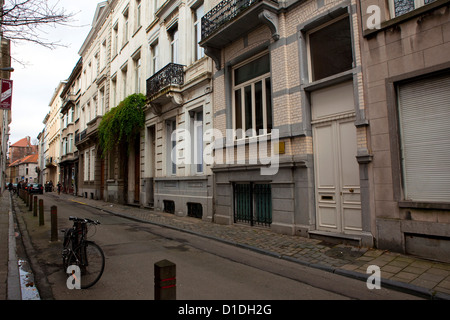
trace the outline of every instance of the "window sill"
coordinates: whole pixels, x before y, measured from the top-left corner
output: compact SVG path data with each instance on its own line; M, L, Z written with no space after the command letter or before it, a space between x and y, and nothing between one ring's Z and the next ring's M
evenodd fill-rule
M440 202L420 202L405 200L401 200L403 201L398 201L399 208L423 209L446 210L450 210L450 203Z

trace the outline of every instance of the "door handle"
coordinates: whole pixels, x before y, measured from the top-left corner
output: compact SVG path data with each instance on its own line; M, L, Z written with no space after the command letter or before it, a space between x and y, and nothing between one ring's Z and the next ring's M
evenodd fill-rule
M354 191L353 187L352 189L351 187L349 190L350 193L353 193Z

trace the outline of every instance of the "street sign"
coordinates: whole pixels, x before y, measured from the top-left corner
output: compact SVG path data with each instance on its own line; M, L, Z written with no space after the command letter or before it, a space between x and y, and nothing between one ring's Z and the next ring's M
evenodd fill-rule
M13 81L11 80L1 79L0 82L1 93L0 104L0 109L9 110L11 110L12 100L12 93Z

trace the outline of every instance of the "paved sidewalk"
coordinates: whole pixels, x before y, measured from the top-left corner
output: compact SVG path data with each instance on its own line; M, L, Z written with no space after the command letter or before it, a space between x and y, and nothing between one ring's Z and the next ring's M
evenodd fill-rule
M10 205L7 196L9 196L9 192L4 192L0 194L0 300L7 300L7 286L8 264L8 260L9 252L8 248L9 220L8 214Z
M120 205L102 201L61 194L59 197L100 209L109 213L157 225L171 228L256 251L262 253L342 275L366 281L368 276L367 269L372 264L381 268L381 286L389 287L420 295L430 299L443 299L450 300L450 264L441 262L428 260L383 250L342 245L327 244L320 240L278 234L266 229L236 224L232 225L221 225L203 221L199 219L187 217L181 217L162 212L158 212L131 206Z
M11 208L10 195L9 191L4 191L0 193L0 300L21 300L21 292L18 262L16 254L16 244L14 224L12 213L10 215Z

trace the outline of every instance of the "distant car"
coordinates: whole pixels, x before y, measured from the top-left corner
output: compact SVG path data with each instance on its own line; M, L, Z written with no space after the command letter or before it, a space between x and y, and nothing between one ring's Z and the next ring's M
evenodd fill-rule
M29 193L43 194L43 188L42 184L28 184L27 187L26 187Z

